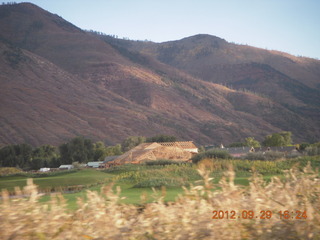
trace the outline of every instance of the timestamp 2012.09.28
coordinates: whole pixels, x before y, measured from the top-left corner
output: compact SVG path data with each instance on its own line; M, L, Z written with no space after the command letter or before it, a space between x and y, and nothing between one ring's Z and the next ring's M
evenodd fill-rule
M215 210L213 211L212 212L212 219L228 219L232 220L241 219L270 219L275 217L279 219L283 219L302 220L306 220L307 218L307 213L305 209L304 211L298 210L282 210L274 212L270 210L252 211L254 210L242 210L238 211L234 210Z

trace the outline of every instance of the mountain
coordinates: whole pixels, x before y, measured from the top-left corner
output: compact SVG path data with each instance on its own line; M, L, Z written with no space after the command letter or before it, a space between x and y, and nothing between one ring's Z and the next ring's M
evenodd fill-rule
M157 43L117 39L107 36L100 36L103 40L117 48L126 50L135 53L143 54L176 68L204 81L221 84L233 89L252 93L269 98L295 113L309 120L315 129L319 129L320 107L320 61L315 59L293 56L283 52L266 50L244 45L240 45L229 43L223 39L213 36L202 34L185 38L180 40L161 43Z
M254 60L267 50L254 49L257 53L252 52L252 57L245 61L234 62L232 54L221 50L215 59L206 47L207 42L211 42L212 48L231 44L216 37L200 35L174 42L174 48L170 48L172 42L158 44L149 42L126 41L83 31L60 17L29 3L0 5L0 144L6 144L26 142L33 145L50 144L57 145L73 137L80 135L111 144L119 143L127 137L136 135L151 136L158 134L168 134L175 135L182 140L194 140L197 144L218 143L230 143L252 136L260 140L267 134L284 130L292 131L297 141L318 139L320 135L319 124L316 120L319 112L318 95L319 85L317 67L320 61L296 58L304 62L295 75L289 71L291 65L276 68L272 65ZM265 88L270 80L270 89L281 85L281 91L271 91L272 96L256 90L258 86ZM244 76L259 77L257 83L245 82L240 73ZM270 56L281 56L281 54L269 52ZM244 53L238 53L241 58L245 59ZM208 50L195 50L197 46ZM305 72L306 82L302 81ZM286 74L286 69L293 75ZM211 61L202 66L207 60Z

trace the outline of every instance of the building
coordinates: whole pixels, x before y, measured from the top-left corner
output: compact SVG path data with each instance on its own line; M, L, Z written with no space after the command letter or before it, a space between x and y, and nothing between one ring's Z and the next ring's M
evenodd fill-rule
M221 147L216 149L220 150L225 151L229 153L232 157L240 157L244 156L249 153L254 152L255 152L255 149L252 147L240 147L224 148L225 147L221 148Z
M100 168L107 168L109 167L109 163L110 163L120 156L121 155L116 155L114 156L109 156L105 157L105 158L102 164L100 164Z
M147 161L157 160L162 159L167 159L175 161L189 161L192 157L194 155L198 153L198 148L194 145L192 141L187 141L183 142L163 142L143 143L139 145L120 156L119 156L113 160L107 162L105 166L108 167L116 165L120 165L128 163L137 164Z
M233 157L240 157L244 156L249 153L254 152L256 152L255 151L254 147L248 147L244 146L240 147L224 147L223 144L219 144L221 145L218 147L207 149L205 150L217 150L224 151L228 153Z
M61 165L59 168L59 170L70 170L74 168L74 166L72 165Z
M40 170L38 171L43 172L49 172L50 170L50 168L40 168Z
M89 162L87 163L87 167L94 168L99 168L102 163L103 165L103 161L98 161L96 162Z
M256 148L256 152L266 153L267 152L279 152L284 153L284 155L296 154L299 155L300 153L297 147L295 146L284 146L280 147L266 147Z

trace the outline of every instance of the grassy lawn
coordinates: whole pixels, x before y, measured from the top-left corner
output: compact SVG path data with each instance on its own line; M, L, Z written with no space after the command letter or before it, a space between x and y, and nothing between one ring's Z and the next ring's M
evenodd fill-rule
M66 190L66 187L82 185L86 187L80 191L72 193L64 193L63 195L67 202L70 209L77 209L76 201L78 197L85 198L86 194L86 189L100 192L101 187L106 184L111 184L113 181L115 190L117 185L121 187L121 203L130 204L142 204L141 196L145 195L145 202L151 202L155 200L152 186L156 189L159 197L162 193L161 186L165 184L165 201L174 201L178 195L183 193L182 185L197 184L196 182L202 178L198 173L196 165L187 165L179 166L175 165L161 166L131 165L123 165L112 169L101 171L93 169L85 169L73 172L62 173L55 176L40 176L33 179L35 184L42 190L50 189L54 191L59 191L59 186L62 190ZM26 185L27 176L8 176L6 177L0 177L0 189L7 189L11 191L17 186L22 187ZM250 178L252 174L243 167L252 162L239 162L234 165L238 164L238 169L236 169L235 184L243 186L248 186ZM269 174L266 167L270 167L270 163L258 162L253 163L262 165L257 168L264 172L263 175L264 180L270 181L273 176L284 177L280 172L281 169L287 169L287 166L280 168L278 166L270 168ZM213 183L217 185L226 169L216 170L209 175L213 178ZM45 195L39 200L44 203L50 199L50 195ZM319 164L319 158L313 158L311 163L317 167ZM273 164L287 164L287 162L277 162Z
M82 185L92 185L102 183L113 177L113 175L92 169L87 169L83 170L69 173L67 171L65 174L54 176L39 177L33 178L34 183L38 186L40 190L52 189L59 189L59 187L64 187ZM11 192L15 186L22 188L26 185L26 180L31 177L24 176L9 176L5 177L0 177L0 189L6 189Z
M142 204L141 196L142 194L146 196L146 202L150 203L154 201L154 191L150 188L133 188L132 185L126 184L115 184L114 191L117 185L121 187L121 192L120 197L122 198L119 203L130 204ZM77 210L77 199L80 198L86 199L86 195L87 189L76 193L63 194L63 197L67 200L68 208L72 210ZM166 188L166 193L164 201L174 201L179 194L183 193L183 190L180 186L175 188ZM45 203L51 199L51 195L46 195L40 198L40 202ZM87 190L100 192L102 185L99 186L92 187ZM162 192L161 189L157 189L157 194L161 195Z
M145 202L154 202L156 194L158 197L162 195L162 191L159 186L155 186L157 193L152 190L152 186L148 187L136 187L137 182L142 181L151 180L154 176L168 178L181 178L184 170L190 177L185 179L185 182L196 184L196 181L202 179L197 173L195 168L191 166L186 168L183 170L176 166L160 167L145 167L130 166L126 167L122 167L113 171L100 171L93 169L86 169L74 172L61 174L56 176L37 177L32 179L40 190L53 189L59 191L59 187L65 187L79 185L89 186L85 189L78 192L70 193L64 193L63 196L67 201L69 209L77 209L77 198L86 198L86 190L96 191L100 192L102 186L110 183L115 179L114 189L115 191L117 185L121 187L121 203L130 204L142 204L141 195L145 196ZM0 189L7 189L11 192L16 185L22 188L26 185L27 176L8 176L0 178ZM178 195L183 193L183 190L181 186L166 186L165 191L165 196L164 201L175 201ZM235 183L239 185L247 186L249 183L250 174L243 172L238 172L235 178ZM216 172L212 174L214 184L218 183L223 175L222 172ZM50 200L51 196L50 195L46 195L40 198L40 202L46 202ZM273 175L269 175L264 177L266 180L270 180ZM114 177L120 177L117 179Z
M155 194L151 188L137 188L133 187L133 184L119 182L114 184L114 191L116 191L116 186L120 186L121 190L120 198L125 198L119 202L127 204L142 204L141 196L145 194L147 204L148 203L152 202L156 199L154 198ZM70 193L62 194L67 201L69 209L73 210L77 209L77 198L86 198L86 190L75 193ZM165 196L164 201L169 202L175 201L179 194L181 194L185 191L180 187L165 187ZM249 177L235 177L235 183L239 185L248 186L249 182ZM100 192L103 185L99 185L90 188L87 190ZM45 195L39 200L42 202L46 202L50 200L50 195ZM157 196L161 196L162 192L161 188L156 188ZM274 176L268 175L263 178L268 181ZM217 184L221 178L217 178L213 180L213 183Z

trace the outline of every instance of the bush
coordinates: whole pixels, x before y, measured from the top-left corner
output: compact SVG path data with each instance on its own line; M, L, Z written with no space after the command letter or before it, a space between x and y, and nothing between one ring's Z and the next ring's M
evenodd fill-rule
M306 150L308 156L313 156L320 155L320 147L318 146L309 146L311 147L307 147Z
M176 165L185 164L185 162L180 161L176 161L165 159L161 159L152 161L147 161L144 163L148 166L158 165L162 166L176 164Z
M146 169L146 165L140 164L122 164L124 165L113 166L109 168L102 170L102 172L114 174L118 174L126 172L135 171L139 170ZM155 167L162 167L160 166L152 166Z
M178 187L183 186L188 184L188 183L179 178L152 178L144 180L133 186L135 188L145 188L156 187L156 188L165 186L166 187Z
M204 159L197 163L198 167L203 167L215 173L219 173L219 172L228 170L231 164L233 167L235 172L238 173L247 175L251 172L253 168L259 173L264 175L277 174L283 174L283 172L295 166L300 170L303 170L309 163L313 169L320 169L320 156L301 156L303 157L298 157L290 159L272 160L253 160L255 161L244 159L245 160L235 159L230 160L212 159Z
M126 171L122 172L115 176L114 180L121 182L127 182L135 184L138 184L155 178L160 179L183 179L184 181L199 180L200 176L194 167L181 165L183 166L171 165L162 166L156 165L148 166L144 165L141 169L137 169L136 171Z
M294 164L283 164L282 161L264 161L258 160L254 161L246 160L241 160L237 159L233 160L228 160L202 159L198 164L199 167L203 167L215 173L219 173L219 172L228 170L232 165L233 167L235 172L238 173L248 175L251 173L253 168L260 174L279 174L283 173L283 170L291 169L289 168Z
M22 173L22 170L17 168L11 167L2 167L4 168L0 168L0 176L4 176L20 173Z
M255 153L255 152L248 153L244 158L248 160L273 160L280 159L286 156L284 155L286 154L279 152L272 151L264 153L259 152Z
M10 176L18 176L32 178L36 178L49 177L63 175L78 172L76 171L80 171L77 169L74 169L70 170L62 170L50 172L24 172L22 171L10 174Z
M193 157L192 160L193 163L197 163L203 159L209 158L210 159L232 159L232 156L226 151L222 150L218 150L214 149L215 150L209 150L205 152L201 153L198 154Z

